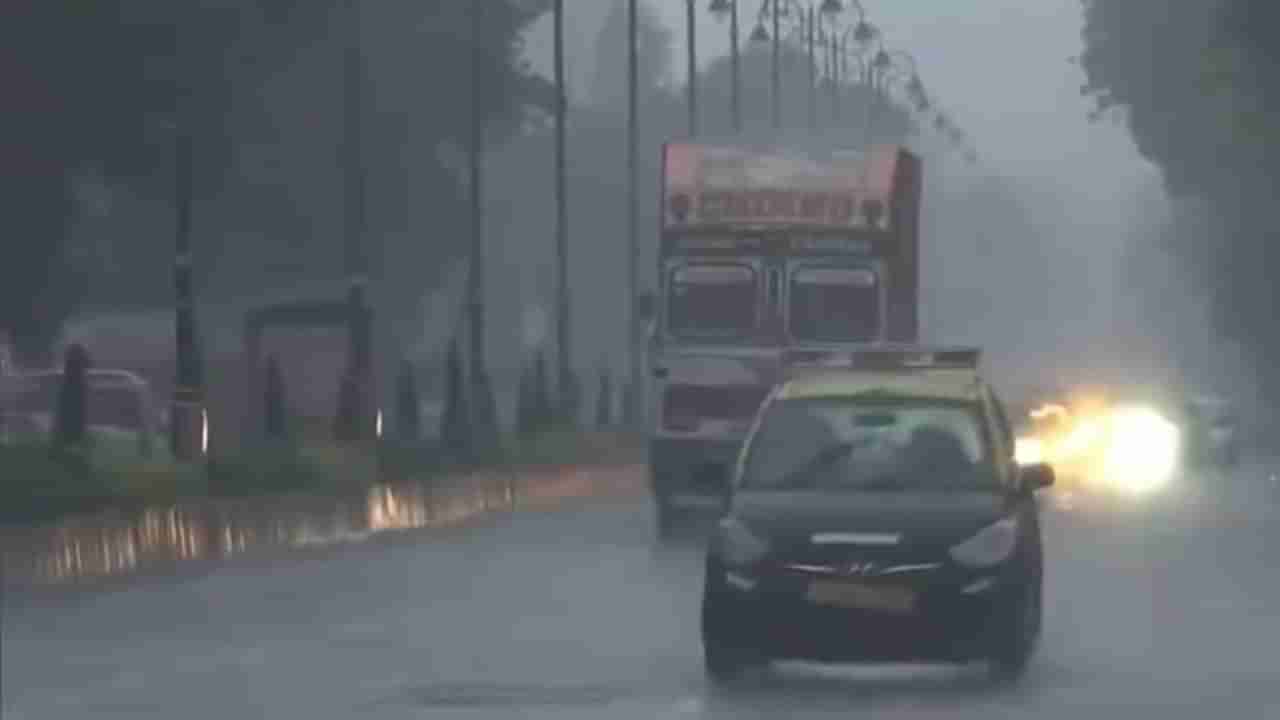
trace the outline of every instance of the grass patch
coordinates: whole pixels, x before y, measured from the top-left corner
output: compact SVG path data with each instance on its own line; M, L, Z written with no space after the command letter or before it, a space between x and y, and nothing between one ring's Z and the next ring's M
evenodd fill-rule
M638 462L643 460L642 443L631 433L586 432L563 426L522 438L510 438L500 450L478 459L450 458L433 444L384 442L376 452L328 445L292 445L264 446L197 464L179 464L160 452L149 460L117 453L54 448L45 443L0 446L0 524L35 524L53 521L65 515L91 512L110 507L130 508L208 497L245 497L296 494L330 495L358 492L377 482L434 482L440 477L488 467L533 468L582 464Z
M552 428L530 436L513 439L505 449L507 463L519 467L540 467L582 464L635 462L643 458L642 443L634 433L598 431L587 432L567 426Z
M81 448L56 448L40 443L0 447L0 523L27 523L42 522L70 513L88 512L111 506L157 503L185 495L203 493L205 489L203 474L199 468L181 466L162 460L125 462L114 456L103 457Z

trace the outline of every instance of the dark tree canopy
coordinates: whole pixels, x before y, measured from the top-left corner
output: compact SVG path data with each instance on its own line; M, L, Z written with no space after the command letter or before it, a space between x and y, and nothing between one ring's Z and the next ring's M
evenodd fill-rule
M1271 0L1222 0L1214 2L1141 3L1130 0L1083 0L1085 15L1083 67L1089 80L1084 92L1094 95L1102 112L1116 107L1122 112L1141 152L1162 169L1169 192L1177 199L1202 201L1209 221L1193 232L1176 226L1165 234L1172 251L1188 268L1200 275L1210 292L1218 331L1252 349L1273 406L1280 402L1280 325L1275 324L1274 311L1280 304L1280 286L1273 277L1280 264L1280 230L1273 208L1280 186L1280 49L1274 30L1280 26L1280 5Z
M0 330L9 331L23 350L45 347L80 301L164 305L171 301L167 272L174 242L164 223L98 242L115 245L122 269L114 277L80 271L94 268L67 245L78 210L73 191L77 174L90 169L163 207L172 205L174 122L195 138L195 206L238 194L249 198L224 211L283 248L226 246L205 249L199 272L206 286L212 271L235 275L238 290L270 286L276 279L261 269L263 256L296 254L310 216L325 208L298 205L297 187L316 180L297 170L245 189L244 149L266 147L321 128L336 147L341 135L342 51L351 38L350 0L261 0L236 3L207 0L44 0L6 3L0 13L0 82L6 89L5 110L0 119L0 188L7 200L3 235L6 261L0 269ZM364 37L368 142L365 153L371 183L388 202L410 203L411 196L379 188L378 177L386 173L385 185L405 184L393 175L402 163L393 152L411 138L420 147L460 146L469 135L471 71L475 57L486 125L495 140L524 128L529 110L549 104L548 87L520 60L523 29L547 9L548 0L489 0L483 4L481 52L473 52L471 4L447 0L400 0L378 3L355 1ZM334 99L325 114L301 120L281 118L279 92ZM279 89L278 79L302 62L322 63L302 87ZM432 196L447 202L456 175L441 167ZM420 262L455 254L457 242L412 259ZM389 27L396 31L397 44L379 43ZM380 247L377 257L395 257L399 247ZM413 84L388 82L388 75L412 79Z

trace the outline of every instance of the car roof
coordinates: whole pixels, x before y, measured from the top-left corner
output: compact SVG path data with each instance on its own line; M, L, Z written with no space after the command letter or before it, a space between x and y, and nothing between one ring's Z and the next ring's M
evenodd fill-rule
M823 370L805 374L784 382L779 392L779 399L816 399L849 397L871 392L881 392L896 396L918 399L932 399L950 401L978 401L985 387L979 374L970 369L934 369L915 371L883 371Z

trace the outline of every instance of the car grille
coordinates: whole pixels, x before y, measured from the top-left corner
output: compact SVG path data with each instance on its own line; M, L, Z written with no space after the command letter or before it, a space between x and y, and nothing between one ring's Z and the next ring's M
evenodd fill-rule
M915 578L941 570L943 566L940 562L920 563L879 563L855 560L845 563L818 564L800 563L782 563L776 569L792 574L817 577L883 578L892 577Z
M942 570L946 565L944 552L937 548L914 546L865 546L844 544L834 545L822 545L804 541L780 549L770 563L774 571L808 576L877 577L901 576L906 577L917 577Z

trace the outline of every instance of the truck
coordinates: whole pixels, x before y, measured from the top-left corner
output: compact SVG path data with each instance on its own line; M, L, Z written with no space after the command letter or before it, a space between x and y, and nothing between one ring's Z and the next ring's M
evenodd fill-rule
M902 146L878 146L847 150L822 147L715 145L671 141L663 149L657 291L649 323L646 384L650 480L661 530L668 530L684 512L719 505L740 446L762 401L780 378L787 353L892 343L916 344L919 332L919 224L922 195L922 165L918 156Z

